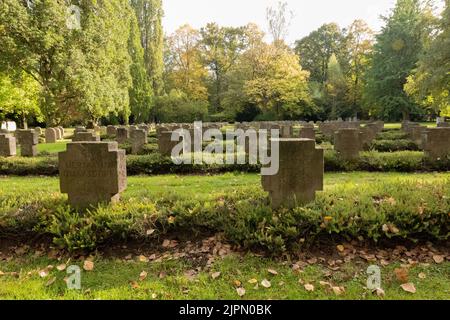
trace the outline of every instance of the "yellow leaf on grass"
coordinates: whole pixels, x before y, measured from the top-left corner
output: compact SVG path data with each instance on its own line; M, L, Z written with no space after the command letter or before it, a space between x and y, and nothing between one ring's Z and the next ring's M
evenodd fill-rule
M63 264L59 265L56 267L58 271L64 271L66 268L67 267L66 264Z
M140 274L139 279L140 281L144 281L147 277L148 273L146 271L142 271Z
M278 275L278 272L276 270L272 269L268 269L268 272L273 275Z
M444 257L440 255L435 255L433 256L433 260L434 260L436 264L440 264L444 262Z
M309 292L313 292L315 288L314 289L314 285L310 284L305 284L304 286L305 290Z
M86 271L93 271L94 267L94 262L86 260L87 261L84 261L83 269Z
M264 279L261 283L261 285L265 288L270 288L271 286L271 282L266 279Z

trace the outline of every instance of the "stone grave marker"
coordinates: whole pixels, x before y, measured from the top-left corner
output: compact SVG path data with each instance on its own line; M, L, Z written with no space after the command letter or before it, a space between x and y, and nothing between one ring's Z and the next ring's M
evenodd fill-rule
M5 134L3 133L1 134L0 135L0 157L7 157L16 156L17 150L16 143L16 139L13 135L9 134Z
M127 182L126 161L125 151L118 149L118 142L76 142L67 144L67 151L59 153L59 161L60 183L61 193L68 193L69 204L76 209L82 210L102 204L120 201L120 193L126 189Z
M279 169L278 174L271 176L262 176L262 183L264 190L268 192L271 199L273 208L277 209L283 206L289 208L293 208L300 205L304 205L314 200L316 191L323 191L324 167L324 153L323 149L315 149L315 140L305 139L289 139L281 138L277 139L279 143Z

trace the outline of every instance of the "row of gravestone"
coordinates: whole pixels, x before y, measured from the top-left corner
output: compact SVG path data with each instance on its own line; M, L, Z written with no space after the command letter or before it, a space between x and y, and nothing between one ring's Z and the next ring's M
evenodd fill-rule
M271 139L271 130L279 130L279 137L284 138L289 138L310 139L315 140L315 130L313 124L303 124L301 128L298 130L298 134L294 134L294 125L288 124L280 124L272 122L268 122L264 123L235 124L235 129L247 132L251 129L254 129L257 136L260 132L256 130L262 129L267 130L267 138ZM159 153L165 156L170 156L173 149L178 143L178 141L172 141L173 132L179 129L183 129L189 132L190 136L194 138L194 127L188 124L176 125L178 124L170 125L166 124L157 126L156 129ZM210 129L222 129L223 125L215 123L213 124L203 124L201 128L204 132ZM194 144L194 140L192 138L190 143Z
M125 151L118 149L118 142L72 142L67 145L67 151L59 153L59 163L60 185L61 192L68 194L69 203L72 207L82 210L104 203L117 202L120 198L120 193L126 189L127 184L126 161ZM314 200L316 191L323 190L324 166L324 154L322 149L315 149L315 140L305 139L289 139L279 138L279 171L275 176L262 176L262 187L268 192L271 199L273 208L278 208L282 206L290 208L310 202Z
M407 134L409 138L413 141L422 149L423 149L427 156L428 157L434 160L438 160L446 157L450 148L450 123L444 122L438 123L437 128L428 128L416 123L408 121L404 121L402 124L402 130Z
M444 159L450 155L450 128L429 128L416 126L412 126L405 129L408 133L411 139L417 142L424 151L427 158L433 161ZM335 132L334 148L340 158L344 160L354 160L359 158L359 152L364 150L364 145L367 141L362 131L357 129L342 129Z
M26 157L34 157L38 154L37 147L39 140L39 130L19 130L15 132L15 136L11 133L4 133L0 134L0 156L4 157L17 156L17 146L20 145L21 149L21 156Z
M46 143L56 143L56 142L64 139L65 132L63 127L57 127L53 128L49 128L45 129L45 139ZM39 131L41 130L39 129L38 129Z

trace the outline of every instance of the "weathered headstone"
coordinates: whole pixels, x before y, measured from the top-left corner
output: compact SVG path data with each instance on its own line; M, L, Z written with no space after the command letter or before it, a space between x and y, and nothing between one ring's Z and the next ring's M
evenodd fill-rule
M57 141L62 140L62 135L61 131L58 127L54 127L56 128L53 128L55 132L56 136L56 139Z
M362 150L368 150L376 136L376 131L371 127L367 126L359 129L359 136Z
M64 139L65 135L65 132L63 127L61 126L60 126L56 128L60 131L61 139Z
M362 145L360 137L360 130L356 129L341 129L335 133L335 142L334 147L340 159L345 160L353 160L359 158L359 153L362 149Z
M316 137L315 136L315 132L314 127L302 127L300 130L300 138L303 139L310 139L315 141Z
M91 131L87 131L89 132L81 132L75 133L75 134L72 140L74 142L99 142L100 140L100 136L98 136L95 132Z
M262 183L264 190L268 192L272 201L272 207L275 209L282 207L293 208L297 206L306 204L314 200L316 191L323 191L324 167L324 151L321 149L315 149L315 140L305 139L282 139L276 139L279 143L279 170L277 174L272 176L262 176Z
M16 142L16 138L10 134L0 134L0 157L8 157L15 156L17 151Z
M35 127L34 129L35 131L38 135L39 137L42 133L42 129L39 127Z
M38 133L34 130L22 130L20 131L21 147L21 156L26 157L33 157L37 156L38 152L37 150L37 146L39 142L39 137Z
M180 141L172 141L171 139L173 131L164 131L160 133L158 137L158 149L160 154L164 156L169 156L169 158L172 154L172 151L175 146L179 144Z
M414 141L417 145L421 146L422 144L422 139L423 135L427 129L428 128L419 125L417 126L413 126L409 128L408 133L410 140Z
M57 136L56 129L52 128L47 128L45 131L45 137L46 143L56 143L57 141Z
M422 144L425 152L426 157L432 160L440 160L444 159L450 155L450 128L428 128L423 135L423 140Z
M107 135L113 137L111 136L116 136L117 132L117 127L115 126L110 125L108 126L107 127Z
M280 136L283 138L292 138L293 136L293 127L290 125L282 125L281 128L280 132Z
M126 189L127 182L126 179L126 158L125 151L118 149L118 144L115 142L76 142L67 144L67 151L59 153L60 188L62 193L68 193L69 204L75 208L82 210L103 203L117 202L120 198L120 193Z
M126 143L129 138L129 132L128 128L122 127L118 127L120 128L117 128L116 136L116 140L119 144L123 144Z
M450 128L450 122L441 122L437 124L437 127L440 128Z
M77 126L74 131L74 134L76 134L80 132L88 132L88 129L86 127L82 126Z
M147 133L146 131L141 129L138 129L131 132L132 152L132 154L137 154L142 151L142 150L144 146L148 141L147 137Z

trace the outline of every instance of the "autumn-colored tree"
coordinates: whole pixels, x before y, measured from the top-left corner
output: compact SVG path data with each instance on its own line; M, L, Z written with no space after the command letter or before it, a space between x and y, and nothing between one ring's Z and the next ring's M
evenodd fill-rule
M261 108L263 112L273 112L280 118L292 118L301 116L305 114L305 108L310 102L307 81L310 74L306 71L302 70L297 57L294 53L286 49L273 44L260 43L260 45L251 49L243 55L241 63L244 71L249 77L245 82L243 90L249 102L254 104Z
M208 92L205 84L205 80L207 76L207 70L202 62L200 50L200 35L199 31L194 29L188 25L184 25L175 31L167 40L167 52L166 69L168 82L168 89L169 93L173 89L178 89L185 93L190 100L199 101L208 101Z
M365 76L370 65L370 55L373 49L374 39L374 33L367 24L367 23L362 20L355 20L350 26L347 31L346 40L346 45L349 61L349 69L347 75L348 87L347 100L348 106L351 110L351 114L355 116L363 113L363 93L365 85Z

